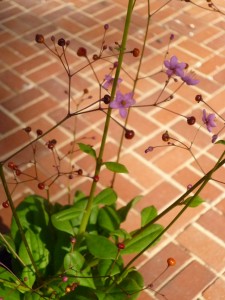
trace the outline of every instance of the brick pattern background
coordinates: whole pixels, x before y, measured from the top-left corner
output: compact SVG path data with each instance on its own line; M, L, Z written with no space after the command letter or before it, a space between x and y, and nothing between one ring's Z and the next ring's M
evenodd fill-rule
M186 191L187 184L194 183L213 166L223 149L222 145L212 145L210 141L211 137L207 130L201 127L192 147L193 153L197 156L198 165L188 151L173 147L155 148L153 152L143 153L148 146L162 145L161 134L167 130L175 137L189 146L201 121L201 111L204 105L195 103L195 95L201 93L205 101L224 117L225 109L224 101L225 91L225 16L184 2L174 0L152 17L141 74L142 79L137 82L135 97L138 104L154 103L158 96L166 78L164 74L149 75L156 73L160 70L166 52L170 34L174 32L176 39L171 43L169 55L177 55L180 61L186 61L196 73L201 83L194 87L183 86L175 95L174 99L163 106L168 110L148 108L132 109L129 118L129 127L135 130L135 139L125 140L120 160L129 168L129 176L117 175L115 185L121 206L137 195L143 195L142 199L132 211L123 228L134 230L140 223L140 211L148 205L155 205L160 212ZM105 43L112 46L121 41L127 2L123 0L106 1L68 0L1 0L0 5L0 145L0 156L3 161L35 137L35 131L40 128L45 132L65 117L67 110L67 96L68 80L62 66L54 55L41 45L34 42L34 38L37 33L43 33L47 43L51 45L50 37L54 35L57 39L63 37L72 41L66 52L71 69L76 72L85 66L85 58L77 58L76 51L81 45L86 47L90 58L100 50L103 33L103 26L106 22L110 24ZM200 195L206 200L200 207L188 210L166 234L158 245L148 251L136 263L144 277L146 285L150 283L166 268L166 259L171 256L177 259L176 267L168 269L154 284L155 292L149 289L141 293L140 300L155 299L167 299L172 300L211 299L220 300L225 299L225 237L223 228L225 223L224 185L212 180ZM57 151L61 157L67 152L73 139L71 133L74 127L74 120L70 119L36 143L38 168L38 177L40 181L54 173L54 159L44 144L51 139L57 139ZM36 182L27 180L34 172L34 166L29 162L33 156L32 147L28 147L12 158L26 175L21 174L20 179L24 184L18 184L13 194L16 203L31 193L46 194L38 189ZM80 115L77 119L77 127L76 140L87 142L94 145L95 149L99 148L104 121L103 112ZM83 97L83 91L86 87L93 98L84 100L80 105L88 104L99 98L99 88L91 69L87 67L72 78L72 109L76 110L76 105ZM141 0L136 2L127 49L141 48L147 16L147 1ZM129 92L138 65L137 60L129 53L125 58L124 68L128 73L123 72L124 83L120 86L123 92ZM105 160L115 159L118 143L122 130L117 124L111 122L110 135L106 148ZM65 176L61 176L50 189L51 200L65 203L67 199L65 188L70 180ZM91 159L76 151L75 160L76 168L82 168L86 174L92 174ZM78 189L89 190L91 182L84 177L77 177L71 181L71 194ZM109 71L109 63L101 61L93 65L100 82ZM185 116L195 115L198 123L193 126L188 126L183 118L167 111L172 110ZM112 178L110 173L104 170L100 179L99 188L110 185ZM2 232L10 222L10 211L1 209ZM165 227L179 210L176 209L160 220ZM159 0L152 0L150 9L154 11L167 1ZM163 100L178 86L173 83L164 91ZM223 167L214 178L225 181L225 170ZM215 4L225 12L225 0L215 0ZM22 129L29 125L34 132L28 137ZM63 171L67 172L70 165L68 160L64 160ZM206 0L193 1L207 8ZM1 186L1 201L6 200ZM221 119L217 119L218 128L222 127ZM121 120L116 112L115 119Z

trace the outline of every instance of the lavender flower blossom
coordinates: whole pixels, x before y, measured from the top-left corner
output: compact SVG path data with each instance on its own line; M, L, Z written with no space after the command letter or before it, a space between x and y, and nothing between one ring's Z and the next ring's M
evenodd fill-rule
M208 131L211 132L212 130L212 128L217 126L215 122L215 114L209 114L207 117L206 111L207 110L203 109L203 113L202 120L203 122L206 126Z
M167 68L166 73L168 76L169 77L173 76L174 75L181 77L185 76L184 75L184 71L183 71L186 67L186 63L183 62L179 63L177 58L176 56L172 56L170 59L170 61L166 60L164 62L164 66Z
M193 73L186 74L182 77L181 77L184 82L188 85L197 85L199 82L200 81L194 78L195 74L192 72Z
M120 116L123 118L126 118L127 114L127 108L128 108L134 104L135 104L135 100L131 97L133 97L133 93L128 93L123 95L120 91L117 91L115 99L110 103L110 107L115 109L119 109Z
M106 82L102 85L103 87L103 88L107 90L109 87L113 85L114 79L111 75L105 75L104 81ZM118 78L117 85L121 83L122 81L122 79L120 78Z

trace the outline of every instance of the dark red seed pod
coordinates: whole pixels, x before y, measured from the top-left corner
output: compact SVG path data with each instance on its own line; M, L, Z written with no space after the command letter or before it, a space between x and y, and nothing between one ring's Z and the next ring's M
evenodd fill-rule
M121 250L125 248L125 247L124 243L118 243L117 245L118 249L120 249Z
M132 51L132 53L134 57L138 57L140 54L140 50L138 48L134 48Z
M188 125L194 125L196 121L196 118L193 116L189 117L188 116L187 121Z
M168 258L167 261L168 267L171 266L175 266L176 264L176 260L173 258Z
M8 161L8 166L10 169L14 169L14 165L15 166L14 162L10 161L9 163Z
M22 172L18 169L17 168L15 172L17 176L20 176Z
M31 131L31 127L27 126L28 127L24 128L24 130L26 133L30 133Z
M82 174L83 176L83 170L82 169L78 169L77 174L81 176Z
M94 59L92 60L98 60L99 58L100 57L96 54L94 54L92 58Z
M167 130L162 136L162 140L166 142L170 140L170 137Z
M53 149L55 145L53 143L49 142L48 145L47 145L50 150L54 150Z
M8 208L9 206L9 202L8 201L4 201L2 204L3 208Z
M98 182L99 180L99 176L97 175L96 174L93 178L94 182Z
M43 182L39 182L41 183L38 183L38 188L41 190L45 189L45 184Z
M199 94L195 96L195 100L199 103L201 101L203 101L202 95L200 94Z
M66 42L64 38L60 38L58 41L58 45L62 47L64 47L66 44Z
M111 99L110 95L106 95L108 94L104 95L103 100L103 101L105 104L109 104L111 100Z
M39 136L43 134L43 131L40 129L38 129L36 130L37 136Z
M125 134L125 138L128 139L132 139L133 138L135 134L133 130L130 130L126 129Z
M36 42L39 43L44 43L45 41L44 36L41 34L36 34L35 39Z
M77 51L77 55L81 57L86 57L87 56L87 52L86 48L82 47L80 47Z
M105 24L104 27L105 30L108 30L109 29L109 25L107 24Z

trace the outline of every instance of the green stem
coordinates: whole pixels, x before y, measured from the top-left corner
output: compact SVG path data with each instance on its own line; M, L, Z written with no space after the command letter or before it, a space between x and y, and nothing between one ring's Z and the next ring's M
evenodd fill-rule
M38 269L34 260L30 249L28 244L21 224L15 208L7 183L5 177L3 169L3 166L0 162L0 176L2 181L3 187L5 191L7 199L9 202L12 212L14 218L21 236L21 237L26 249L32 265L38 277L39 276L40 276Z
M132 92L134 93L137 84L142 63L144 57L144 53L146 45L147 38L149 30L149 26L151 17L150 12L150 5L149 1L151 0L148 0L148 16L146 25L145 29L145 33L142 47L139 61L136 74L133 85ZM123 144L124 136L124 134L122 134L120 140L119 147L117 155L117 161L116 159L117 164L120 160L120 157ZM111 186L113 187L115 182L117 173L115 173L114 172ZM126 127L128 122L130 109L128 109L128 114L124 124L125 129Z
M129 0L128 5L126 19L124 28L122 41L121 45L120 52L118 59L118 65L117 67L111 94L111 100L112 102L115 96L117 83L119 76L123 60L124 51L126 48L128 33L131 19L133 3L133 0ZM108 113L106 117L106 120L103 133L101 144L98 157L96 161L95 176L99 175L102 164L103 155L106 143L107 136L110 122L111 113L112 109L109 107ZM79 233L81 234L85 232L91 212L93 202L97 184L97 182L93 181L87 206L84 213L81 223Z

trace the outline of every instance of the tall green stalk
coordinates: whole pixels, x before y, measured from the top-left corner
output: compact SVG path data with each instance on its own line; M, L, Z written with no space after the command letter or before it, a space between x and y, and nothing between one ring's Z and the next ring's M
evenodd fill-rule
M119 76L123 60L124 52L126 48L127 39L128 35L131 18L133 7L133 0L129 0L128 4L125 24L123 34L122 42L120 47L120 51L118 59L118 64L112 88L111 95L111 100L112 102L115 96L117 83ZM99 175L102 164L103 155L106 143L110 121L110 119L112 110L109 106L108 112L106 118L103 134L100 148L98 157L96 160L95 176ZM97 182L93 181L87 206L84 213L83 218L81 222L79 233L81 234L85 232L91 212L93 202L97 184Z

